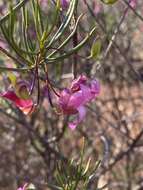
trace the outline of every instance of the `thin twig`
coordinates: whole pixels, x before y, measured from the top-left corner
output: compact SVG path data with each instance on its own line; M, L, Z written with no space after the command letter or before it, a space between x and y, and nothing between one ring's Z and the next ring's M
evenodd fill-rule
M125 8L124 12L120 19L119 24L118 22L117 26L114 31L111 39L107 48L105 52L104 59L106 58L112 46L114 41L115 41L117 35L120 29L120 28L124 21L129 9L129 7Z

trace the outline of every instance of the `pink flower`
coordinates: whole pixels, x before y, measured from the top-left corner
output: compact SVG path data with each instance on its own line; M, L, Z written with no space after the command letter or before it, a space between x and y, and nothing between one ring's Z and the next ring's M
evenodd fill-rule
M28 184L26 182L26 185L25 183L23 187L20 187L16 190L26 190Z
M0 93L0 97L2 97L11 101L25 114L27 115L27 114L31 113L34 109L34 105L33 101L29 95L27 84L27 83L23 81L20 81L16 83L15 87L15 91L12 89L9 90L3 93Z
M85 105L89 102L93 100L98 95L100 90L99 85L99 83L95 80L88 82L86 76L82 75L77 79L72 81L70 88L68 88L64 89L61 93L58 101L60 109L62 110L63 114L70 115L72 115L77 114L77 118L72 122L69 123L69 126L72 130L76 128L77 125L81 122L82 122L85 117L86 113L86 110Z
M34 107L33 101L30 99L22 99L17 96L14 91L6 91L5 93L1 94L0 95L0 96L9 100L13 102L23 113L27 115L28 114L32 112Z

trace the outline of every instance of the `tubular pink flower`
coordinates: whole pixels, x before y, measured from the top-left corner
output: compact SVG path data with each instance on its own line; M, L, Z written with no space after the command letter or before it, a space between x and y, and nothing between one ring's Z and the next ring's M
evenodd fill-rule
M86 76L82 75L77 79L72 81L70 88L62 90L58 102L59 106L63 113L64 114L68 115L72 115L77 114L77 118L72 122L68 124L71 129L75 129L78 124L82 122L85 117L86 113L85 105L89 102L96 98L100 91L100 87L98 81L94 80L88 82Z
M13 102L23 113L27 115L28 114L33 112L31 111L33 111L35 107L34 103L29 94L29 92L30 86L28 82L23 80L16 80L18 79L14 77L16 76L13 76L14 80L13 78L12 86L13 88L3 93L0 93L0 97L2 97ZM14 87L14 91L13 89Z
M33 99L28 98L30 99L23 99L18 97L14 91L7 91L4 93L0 94L0 96L9 100L13 102L23 113L27 115L28 114L32 112L34 108L34 104L32 100Z

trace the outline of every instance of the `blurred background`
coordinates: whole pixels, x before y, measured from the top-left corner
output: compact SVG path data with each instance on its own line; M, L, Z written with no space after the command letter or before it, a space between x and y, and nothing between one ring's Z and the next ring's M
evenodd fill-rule
M67 128L68 118L56 115L49 105L47 97L42 98L39 108L31 115L26 117L16 108L8 102L0 99L0 190L14 190L19 186L25 182L32 182L40 190L48 190L47 183L54 183L54 175L56 168L56 164L59 160L70 159L74 158L78 159L80 155L82 137L85 137L86 147L84 158L86 161L90 156L92 165L89 167L93 168L97 160L101 160L101 165L98 170L97 175L97 179L99 176L98 186L101 187L108 183L108 186L104 189L111 190L143 190L143 92L143 22L143 1L135 1L131 4L128 0L120 0L113 5L105 5L99 0L89 0L85 1L80 0L76 14L85 13L78 27L78 34L79 42L95 24L97 27L96 35L98 35L102 44L100 55L97 60L91 59L86 59L90 54L90 50L96 36L93 36L83 48L78 52L77 67L77 74L85 73L89 78L96 78L100 81L101 89L100 95L91 104L87 105L87 116L83 123L74 131ZM49 66L49 76L56 86L61 88L66 86L71 81L72 71L71 65L74 60L73 55L69 58ZM0 64L13 67L14 63L7 57L0 52ZM45 16L50 18L51 12L51 8L43 1L41 5ZM5 81L6 76L5 72L0 71L0 88L1 92L7 84ZM7 1L0 0L0 12L1 18L7 11ZM0 46L10 50L8 45L0 32ZM29 29L33 35L33 40L35 40L34 31L31 24ZM64 50L70 49L72 45L71 42ZM91 190L95 188L93 180ZM69 36L69 31L66 31L65 36ZM29 3L25 4L28 8ZM15 4L19 1L14 1ZM19 40L17 35L17 42Z

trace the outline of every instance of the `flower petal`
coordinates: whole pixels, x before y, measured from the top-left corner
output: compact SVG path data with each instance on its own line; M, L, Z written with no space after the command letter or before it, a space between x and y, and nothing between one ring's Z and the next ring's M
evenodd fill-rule
M70 95L70 93L68 89L64 89L61 93L60 95L59 102L62 106L67 105L69 101Z
M86 113L86 110L84 106L81 106L77 108L79 114L78 114L76 119L72 122L69 123L68 127L72 130L74 130L77 126L78 124L82 122L85 117Z
M70 88L72 92L74 92L80 89L80 84L85 84L87 80L87 77L84 75L80 75L78 78L72 81L71 86Z
M80 87L82 92L82 94L84 101L84 105L86 103L92 99L91 90L89 86L83 85L81 83Z
M32 99L29 99L25 100L20 98L15 94L16 93L12 91L8 91L2 94L0 94L0 96L5 98L11 101L22 111L23 111L24 114L28 114L29 113L33 110L34 106Z
M79 91L78 91L72 94L70 97L68 104L68 106L74 108L72 109L76 109L84 103L84 98L81 90Z

